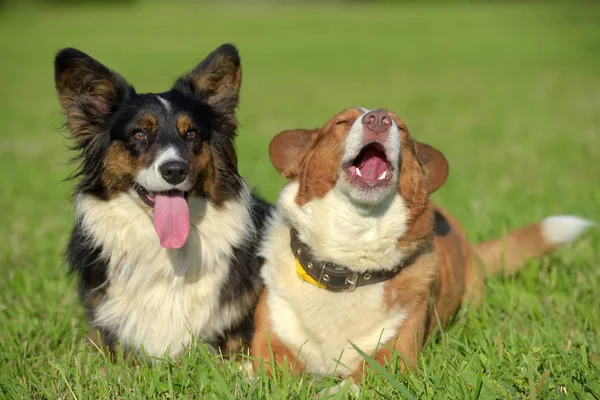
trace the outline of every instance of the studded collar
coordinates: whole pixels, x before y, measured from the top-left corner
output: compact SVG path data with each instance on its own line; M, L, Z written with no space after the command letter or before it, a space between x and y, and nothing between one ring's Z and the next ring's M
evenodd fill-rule
M296 267L299 278L320 288L334 292L352 292L358 287L379 283L391 279L404 268L412 264L422 253L422 249L418 250L410 256L401 262L393 270L382 270L368 271L360 273L353 271L345 266L325 261L316 261L307 245L300 241L296 229L290 229L290 245L296 260Z

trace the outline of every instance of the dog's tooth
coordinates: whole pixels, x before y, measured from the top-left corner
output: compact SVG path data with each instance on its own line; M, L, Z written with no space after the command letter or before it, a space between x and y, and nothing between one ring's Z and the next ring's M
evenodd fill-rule
M378 180L382 180L386 179L387 175L387 171L384 171L378 178Z
M356 170L356 174L361 177L362 177L362 175L360 170L361 169L357 167Z
M148 195L153 196L155 196L155 193L152 191L148 191Z

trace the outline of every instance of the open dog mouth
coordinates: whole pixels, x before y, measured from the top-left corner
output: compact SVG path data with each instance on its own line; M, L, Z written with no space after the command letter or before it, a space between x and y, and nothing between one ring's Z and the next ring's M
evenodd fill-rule
M356 158L345 166L344 169L348 175L351 183L363 186L374 187L382 185L386 185L389 180L393 177L394 170L386 155L385 150L382 144L377 142L372 142L363 147Z
M181 196L187 201L189 198L191 192L188 191L186 192L174 190L173 191L159 192L150 191L136 184L134 188L144 203L153 208L154 208L156 201L156 195L162 196L160 195L169 196Z
M189 208L187 202L190 192L175 191L159 192L153 192L145 189L138 185L135 185L135 190L142 200L146 204L153 208L153 219L155 230L159 237L162 246L169 249L177 249L182 247L185 243L189 234L190 226Z

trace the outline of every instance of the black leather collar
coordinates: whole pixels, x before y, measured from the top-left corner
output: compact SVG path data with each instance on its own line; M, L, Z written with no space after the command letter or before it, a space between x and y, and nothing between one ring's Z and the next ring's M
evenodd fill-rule
M391 279L404 268L414 263L417 258L422 254L422 249L418 250L391 270L381 270L369 271L361 273L355 272L345 266L324 261L316 261L307 245L301 242L295 229L291 229L290 234L291 238L290 245L297 262L303 271L309 278L304 280L309 282L314 285L333 292L349 292L353 291L358 287L379 283Z

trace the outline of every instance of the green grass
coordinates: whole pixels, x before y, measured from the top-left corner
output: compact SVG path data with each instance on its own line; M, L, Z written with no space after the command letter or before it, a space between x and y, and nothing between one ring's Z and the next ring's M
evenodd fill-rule
M4 9L0 15L0 373L0 398L309 398L332 381L314 381L310 377L248 380L231 364L217 362L199 345L177 362L165 362L152 369L109 362L86 343L86 323L76 293L74 280L66 277L62 253L74 217L69 198L72 184L60 182L69 172L66 134L58 129L63 121L53 88L52 58L59 47L79 47L125 75L140 91L164 91L177 75L191 68L216 46L229 40L240 47L244 69L238 147L242 174L271 201L284 184L268 161L267 146L271 136L286 128L318 126L346 106L387 107L400 113L416 137L444 151L451 165L451 177L435 199L460 219L474 242L552 214L569 213L600 221L600 6L591 4L445 3L366 6L344 4L276 6L268 3L210 6L194 3L145 3L137 6L69 9ZM408 375L371 373L366 381L360 398L412 396L416 398L600 398L600 235L593 230L572 246L530 266L516 278L490 280L486 285L486 302L480 310L462 310L451 327L427 343L417 372Z

